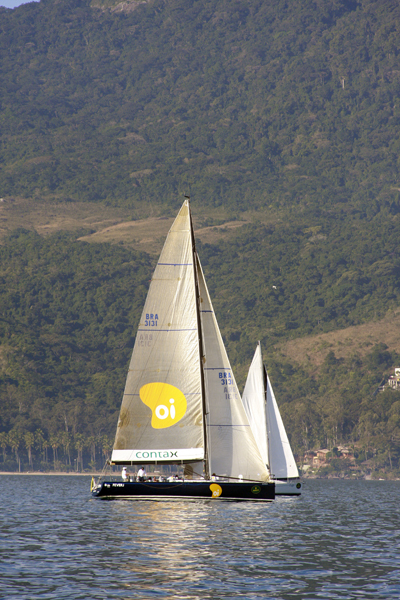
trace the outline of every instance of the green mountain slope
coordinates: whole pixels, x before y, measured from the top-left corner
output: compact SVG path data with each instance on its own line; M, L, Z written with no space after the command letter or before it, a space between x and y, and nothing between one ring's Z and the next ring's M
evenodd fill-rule
M229 205L233 211L264 205L296 206L300 209L348 205L366 215L376 214L382 206L399 211L397 168L399 149L399 74L396 38L400 15L400 8L395 1L303 0L265 2L177 0L142 2L131 12L103 10L90 5L89 0L45 0L0 13L2 86L0 92L3 141L0 186L3 195L22 195L134 204L139 201L172 204L176 193L191 190L206 203Z
M2 430L16 429L33 430L38 427L49 434L60 430L90 434L109 433L113 430L126 375L127 365L134 341L133 332L143 305L150 272L148 257L138 253L104 245L90 245L74 241L68 234L45 239L36 234L22 230L10 237L0 249L1 276L1 316L0 325L1 375L0 382L3 407L0 420Z
M24 226L4 239L0 248L0 445L4 450L3 462L12 468L33 454L37 463L47 465L51 446L54 464L71 461L72 444L80 465L107 451L115 426L129 356L154 259L123 245L88 244L76 240L84 235L87 240L103 239L77 229L43 238L35 230L46 233L46 207L57 207L51 227L55 228L59 208L64 214L75 212L72 230L79 219L77 209L94 232L99 224L147 215L175 216L184 192L191 192L195 216L202 227L247 219L243 225L197 244L218 318L241 387L257 340L261 341L294 450L300 454L312 447L354 444L375 453L376 465L399 469L400 443L397 393L377 395L374 392L400 358L397 347L385 348L385 338L364 352L338 356L327 353L318 369L282 355L283 343L375 321L399 306L400 238L399 155L399 56L397 47L400 9L396 1L344 0L41 0L12 11L0 10L0 195L2 232L10 229L24 212ZM26 224L35 206L41 207L31 223ZM91 217L81 206L96 205Z
M86 451L86 466L91 456L93 466L103 450L107 453L113 437L128 363L134 341L135 330L154 265L147 255L115 245L78 243L73 234L59 234L43 238L36 233L20 230L9 236L0 249L1 308L0 323L0 444L16 453L14 460L7 454L3 460L7 468L17 468L19 459L28 468L27 445L32 440L31 453L37 466L49 468L45 444L53 448L54 465L61 469L71 464L71 450L78 452L77 462L83 465L78 449ZM334 296L346 290L326 274L315 281L310 292L307 275L295 294L290 291L299 281L296 265L287 264L284 255L293 256L292 244L309 247L308 234L283 235L281 243L276 232L270 232L270 240L262 242L266 231L255 228L254 244L260 244L270 259L266 268L252 261L256 255L240 238L235 244L199 245L215 308L239 382L242 388L257 338L262 338L265 359L294 448L300 455L309 448L351 443L367 452L378 452L380 464L388 463L388 451L393 468L397 468L400 457L400 419L398 393L389 391L375 399L377 387L400 360L400 353L380 343L361 353L346 353L339 359L331 350L320 368L285 356L280 343L291 336L292 353L298 333L313 329L311 317L322 319L313 330L329 326L313 296L329 298L326 287ZM386 272L380 278L359 283L369 291L369 307L378 306ZM346 316L348 298L344 294L342 320L357 320L363 313L363 302ZM271 266L283 264L282 273L274 272L277 291L269 287ZM304 260L304 272L313 264ZM266 290L265 297L259 293L260 286ZM296 321L284 322L288 314ZM342 256L343 270L349 266ZM240 262L241 268L234 267L234 260ZM323 346L329 349L329 336ZM357 262L359 256L346 258ZM273 245L280 258L274 257ZM235 281L235 273L243 276ZM326 258L333 260L334 252Z

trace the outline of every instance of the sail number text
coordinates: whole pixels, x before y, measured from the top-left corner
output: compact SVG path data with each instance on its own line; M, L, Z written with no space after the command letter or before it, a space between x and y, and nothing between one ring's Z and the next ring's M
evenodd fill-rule
M233 383L233 378L231 373L227 372L221 372L219 373L219 377L221 380L221 385L232 385Z
M138 337L138 342L139 346L144 347L150 347L152 344L153 335L150 333L149 334L145 333L146 334L140 334Z
M228 400L232 399L236 397L235 391L234 380L232 374L229 372L219 372L219 377L221 385L224 387L225 398Z
M158 314L148 313L147 312L145 322L145 326L153 327L157 327L158 325Z

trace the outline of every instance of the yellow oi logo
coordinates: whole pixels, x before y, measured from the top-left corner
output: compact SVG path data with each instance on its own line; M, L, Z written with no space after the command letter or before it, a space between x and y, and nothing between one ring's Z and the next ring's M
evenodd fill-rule
M212 497L215 498L219 497L222 493L222 489L220 485L216 484L212 484L209 486L212 493Z
M166 383L157 382L147 384L142 386L139 393L141 401L152 410L152 417L151 424L153 428L158 429L170 427L178 422L185 415L187 408L187 404L185 396L178 388Z

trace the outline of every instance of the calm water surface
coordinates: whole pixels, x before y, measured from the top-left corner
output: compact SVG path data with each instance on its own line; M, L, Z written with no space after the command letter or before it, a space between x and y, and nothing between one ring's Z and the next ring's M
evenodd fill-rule
M250 599L386 599L400 598L400 513L399 504L400 482L372 481L306 481L301 498L280 498L269 504L225 503L211 500L200 502L103 501L90 498L90 477L11 475L0 477L0 549L0 598L10 600L63 599L221 599L239 597Z

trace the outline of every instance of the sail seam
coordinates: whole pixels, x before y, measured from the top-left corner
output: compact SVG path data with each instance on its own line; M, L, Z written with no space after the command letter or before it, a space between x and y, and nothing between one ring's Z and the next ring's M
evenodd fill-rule
M246 424L209 424L208 427L250 427L250 425Z
M138 331L145 332L171 332L190 331L197 331L197 329L196 328L186 329L171 329L163 330L156 328L152 329L152 328L148 329L138 329Z

